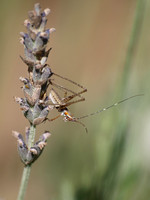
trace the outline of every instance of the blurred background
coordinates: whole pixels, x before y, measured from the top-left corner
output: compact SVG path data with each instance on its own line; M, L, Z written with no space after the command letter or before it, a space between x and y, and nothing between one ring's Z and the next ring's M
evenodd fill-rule
M144 96L132 99L120 105L100 114L81 120L88 129L88 134L86 134L84 128L76 123L66 123L60 118L52 122L47 122L37 127L36 140L45 130L49 130L52 134L42 155L32 166L31 174L27 190L26 199L47 200L141 200L149 200L150 194L150 111L149 103L150 99L149 83L150 71L150 58L149 54L150 50L150 2L145 0L106 0L93 0L95 1L83 0L78 1L70 0L39 0L43 9L50 8L51 12L48 18L47 28L56 27L56 32L51 35L49 46L53 48L49 56L48 63L50 64L52 71L69 78L79 83L87 88L88 92L84 94L87 101L70 106L70 110L73 115L78 117L93 112L132 95L144 93ZM17 151L16 142L12 135L12 129L24 134L24 130L28 123L21 112L18 104L15 103L13 97L16 96L24 97L21 89L20 76L28 77L26 65L21 60L18 56L24 54L23 46L19 42L19 32L25 31L23 23L27 16L28 11L33 9L34 4L38 1L0 0L0 22L1 26L0 47L0 58L1 62L0 69L0 89L1 93L0 100L0 181L0 199L5 200L13 200L17 197L23 169L23 165L20 161ZM133 30L135 23L135 16L139 16L140 18L137 24L138 28ZM80 91L77 87L70 85L74 91ZM53 116L57 115L54 111ZM52 118L50 113L49 118Z

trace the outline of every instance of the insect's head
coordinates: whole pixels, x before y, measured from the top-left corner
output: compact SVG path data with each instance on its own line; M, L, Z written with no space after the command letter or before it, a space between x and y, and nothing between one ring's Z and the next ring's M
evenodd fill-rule
M61 114L64 118L62 119L66 122L69 121L78 123L82 125L85 129L86 133L88 132L88 131L85 125L81 122L77 120L78 119L74 117L69 113L68 109L64 109Z
M65 122L68 121L75 121L75 118L72 116L71 115L68 110L67 108L65 109L61 112L61 115L65 118L63 118Z

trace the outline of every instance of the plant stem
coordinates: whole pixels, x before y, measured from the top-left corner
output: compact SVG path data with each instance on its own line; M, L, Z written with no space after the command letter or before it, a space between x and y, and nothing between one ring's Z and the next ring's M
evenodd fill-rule
M132 66L132 64L134 57L135 51L136 51L140 36L144 19L145 10L146 4L146 0L137 0L136 5L136 9L135 13L134 20L131 33L128 47L124 64L124 69L121 82L120 85L120 94L121 92L121 91L125 91L130 74ZM124 93L126 92L122 92Z
M26 165L24 168L22 176L22 178L21 182L18 196L17 200L23 200L25 195L26 190L28 183L29 178L31 169L31 163L30 165ZM30 128L30 132L28 142L28 147L29 149L33 146L35 137L35 133L36 127L33 125L31 125Z
M31 165L26 165L28 166L25 166L23 171L21 183L19 192L17 200L23 200L25 195L26 190L28 182L28 181L30 174L31 169Z

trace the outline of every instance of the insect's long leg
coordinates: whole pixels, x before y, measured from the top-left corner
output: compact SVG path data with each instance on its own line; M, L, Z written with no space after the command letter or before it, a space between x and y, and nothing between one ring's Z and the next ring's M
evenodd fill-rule
M52 100L48 100L46 103L46 105L54 106L56 108L57 107L61 107L61 109L65 108L75 103L77 103L85 100L84 97L83 99L79 99L71 102L59 104L55 104L50 101Z
M140 94L132 96L120 101L113 104L107 107L103 108L102 109L97 111L90 114L85 115L77 118L75 119L81 119L94 115L107 110L122 103L132 98L139 96L143 96L143 94Z
M49 119L47 118L48 121L53 121L57 119L62 115L60 113L59 115L51 119Z
M80 99L66 103L65 102L64 106L67 107L75 103L77 103L85 100L86 99L82 98ZM63 107L63 104L62 105Z
M72 93L73 95L66 96L62 99L63 103L65 103L76 97L78 97L82 100L79 101L83 101L86 99L80 95L88 91L87 90L86 88L85 88L81 85L67 78L62 76L55 73L52 74L60 78L70 82L75 85L81 88L83 90L79 92L77 92L77 93L67 88L66 88L63 86L56 83L51 80L50 79L51 85L52 85L60 89L61 89L66 92L66 91ZM78 101L74 101L74 102L70 104L70 105L76 102L80 102Z
M80 92L76 94L70 95L63 98L62 97L62 101L66 103L67 102L74 98L75 97L83 93L83 91ZM80 96L80 100L81 98L84 102L85 98L81 96Z
M84 90L85 90L86 93L87 89L81 85L67 78L62 76L55 73L53 73L54 75L58 77L68 81L81 88Z
M56 87L65 91L71 92L73 95L70 95L62 99L65 103L66 102L72 99L73 98L79 96L77 97L81 97L80 98L85 100L85 98L80 95L88 90L86 90L86 89L77 93L73 92L73 91L62 86L53 82L52 81L52 85Z
M56 83L51 81L51 85L55 86L55 87L64 91L67 91L73 94L78 94L73 91L67 88L65 88L65 87L58 84L56 84Z

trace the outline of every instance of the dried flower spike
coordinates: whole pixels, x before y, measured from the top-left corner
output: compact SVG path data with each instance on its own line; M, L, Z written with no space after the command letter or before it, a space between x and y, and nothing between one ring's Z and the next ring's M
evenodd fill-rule
M21 159L24 164L27 165L32 164L41 154L46 145L46 142L48 138L51 134L47 131L43 134L35 144L29 149L23 138L23 136L19 133L15 131L13 131L13 136L17 139L18 147L18 151ZM26 134L28 134L29 129L28 128ZM26 139L28 136L29 135L26 135Z
M34 9L34 10L29 12L29 19L24 20L24 24L27 30L27 33L22 32L20 33L21 37L21 44L23 44L25 56L21 58L24 63L28 66L29 78L20 77L20 80L23 84L22 89L24 94L24 98L15 97L15 101L19 104L22 111L24 115L30 123L31 127L26 129L26 143L23 138L23 136L19 133L13 130L13 135L17 138L18 148L19 154L23 163L26 165L30 165L39 157L43 150L46 144L47 137L51 134L48 132L44 133L40 138L39 141L34 144L34 140L35 134L33 137L31 128L35 129L36 125L40 124L46 120L50 110L54 108L46 104L47 100L47 89L50 83L49 79L52 75L51 69L49 67L46 63L48 56L50 52L51 48L47 50L47 44L50 38L50 34L55 30L54 28L46 29L47 15L51 12L48 8L43 11L41 9L40 4L36 3Z

